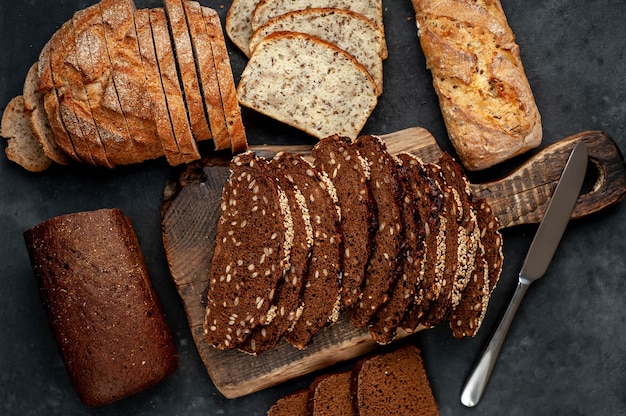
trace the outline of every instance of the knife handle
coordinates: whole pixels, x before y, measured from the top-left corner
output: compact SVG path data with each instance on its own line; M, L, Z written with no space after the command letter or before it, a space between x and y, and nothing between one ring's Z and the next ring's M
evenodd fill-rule
M520 279L510 302L495 331L492 334L488 342L479 359L472 369L463 389L461 395L461 403L468 407L473 407L477 405L483 395L505 339L512 321L519 306L531 282L521 278Z
M542 219L561 174L574 147L578 142L583 141L588 149L589 161L589 173L595 171L595 182L584 189L591 189L581 194L570 218L579 218L596 212L621 201L626 195L626 167L621 151L611 137L600 131L586 131L571 136L552 144L541 150L506 177L496 181L471 185L472 192L475 196L485 198L490 205L502 228L507 228L517 225L539 223ZM590 174L588 180L594 179Z

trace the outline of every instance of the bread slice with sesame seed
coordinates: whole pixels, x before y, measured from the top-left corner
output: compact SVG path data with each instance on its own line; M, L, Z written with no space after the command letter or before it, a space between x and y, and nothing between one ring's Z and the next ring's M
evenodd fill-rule
M284 334L288 342L300 349L305 349L312 337L322 328L338 319L340 304L340 284L342 265L342 238L340 226L340 212L337 202L336 191L331 181L320 171L300 156L286 153L278 153L272 162L289 181L297 185L308 205L313 233L313 246L309 266L305 275L302 295L303 309L293 328Z
M365 271L361 298L348 309L351 320L357 327L365 327L375 312L388 299L388 292L397 274L398 257L401 253L403 242L403 229L401 208L402 200L402 191L398 178L396 161L387 151L384 142L376 136L361 136L353 143L359 152L367 161L371 170L370 183L373 196L377 206L378 228L374 236L373 249Z
M231 175L223 190L221 205L221 214L218 224L214 254L211 268L204 325L205 338L208 344L220 349L233 348L242 343L255 327L269 323L275 315L274 298L289 267L290 252L294 236L293 223L286 194L268 173L265 160L257 158L253 152L247 152L235 157L230 163Z
M373 235L377 227L376 206L369 184L370 170L369 166L349 138L334 135L323 139L316 144L312 151L315 166L325 173L333 183L337 191L337 197L342 212L341 221L341 227L344 239L343 272L341 290L342 306L348 306L358 301L361 294L361 286L364 276L366 267L372 248Z

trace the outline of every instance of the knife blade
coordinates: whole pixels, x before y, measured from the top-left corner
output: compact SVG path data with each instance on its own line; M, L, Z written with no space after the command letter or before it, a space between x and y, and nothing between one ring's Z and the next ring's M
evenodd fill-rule
M550 201L547 209L537 230L518 276L518 282L510 303L477 362L472 369L461 394L461 403L468 407L476 406L480 400L485 390L507 333L514 316L530 284L544 275L555 253L570 218L583 184L587 168L588 156L584 142L579 141L572 151Z

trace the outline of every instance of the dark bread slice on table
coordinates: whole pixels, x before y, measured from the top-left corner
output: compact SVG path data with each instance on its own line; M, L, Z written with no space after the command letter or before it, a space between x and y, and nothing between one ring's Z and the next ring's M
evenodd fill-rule
M130 133L131 144L136 161L143 161L160 157L164 154L161 142L158 136L152 110L152 100L147 87L135 29L134 18L135 5L132 0L101 0L99 4L102 18L106 48L112 69L111 73L118 99Z
M153 105L153 112L157 134L160 140L166 159L171 166L175 166L189 161L196 160L195 156L190 156L182 153L179 148L168 109L166 98L161 79L152 33L150 22L150 13L149 9L137 9L134 14L134 18L141 59L146 79L146 83Z
M148 388L174 373L179 362L174 341L151 283L140 247L130 222L119 209L103 209L95 211L70 214L50 219L26 231L24 237L44 306L71 380L81 400L89 407L107 404Z
M313 231L313 245L308 269L305 275L302 296L303 309L293 328L284 334L286 340L299 349L304 349L316 333L322 328L338 319L340 304L340 285L343 251L340 224L340 214L334 187L328 178L315 167L300 156L286 153L279 153L272 162L275 169L279 169L286 178L298 187L307 202Z
M232 71L230 60L219 16L215 10L207 7L201 7L202 13L208 34L211 40L211 50L213 55L221 99L227 127L231 142L231 149L233 153L244 151L248 148L247 139L241 115L241 110L237 96L237 92Z
M8 159L20 165L31 172L39 172L45 170L52 164L52 160L46 156L39 142L32 132L29 117L25 114L24 97L20 95L15 97L9 102L4 110L0 127L0 135L8 139L5 152Z
M223 190L221 206L222 211L218 224L215 249L211 267L204 327L204 335L208 344L220 349L235 348L242 343L255 327L269 323L276 315L274 299L289 268L290 252L294 236L293 223L286 194L268 173L265 160L257 158L253 152L247 152L234 158L230 163L231 175Z
M316 377L309 387L308 404L308 411L311 416L356 416L352 395L352 371L344 371L346 372L326 374Z
M430 176L420 159L410 153L402 153L398 156L407 172L415 195L418 211L425 229L424 252L421 269L419 285L414 291L415 295L408 307L400 324L401 328L410 332L417 328L424 313L425 307L429 304L432 293L437 287L443 271L440 262L441 253L445 251L445 226L443 194L439 183Z
M192 46L182 0L165 0L164 4L170 30L172 43L178 66L179 75L182 82L182 88L193 134L196 141L210 139L212 135L205 112Z
M35 62L29 70L25 79L23 90L24 104L24 112L29 117L32 133L42 148L45 155L53 161L62 165L67 165L72 161L58 146L55 140L54 134L47 117L44 106L44 96L39 90L38 62Z
M399 165L397 169L399 181L402 189L403 201L401 207L404 231L404 245L398 266L398 276L392 284L388 300L376 311L369 324L369 333L378 344L386 344L392 341L408 306L415 297L415 291L420 288L422 275L423 259L425 249L424 245L426 237L425 226L422 221L419 206L421 202L415 193L413 179L409 173L409 168L402 166L402 159L397 159Z
M396 277L398 258L402 251L403 239L403 231L401 207L402 197L395 159L387 152L385 144L376 136L360 136L354 143L360 154L368 163L371 171L370 186L377 208L378 228L374 236L373 247L365 272L361 298L348 309L351 320L357 327L365 327L375 312L387 299L392 283Z
M406 344L394 350L365 358L357 363L353 371L353 380L352 384L354 402L359 416L378 416L383 415L406 416L435 416L439 414L436 402L434 398L419 349L411 344Z
M231 139L228 130L220 93L215 60L211 46L211 42L202 13L202 7L197 1L182 1L187 19L194 55L197 67L198 78L212 135L214 145L216 150L227 149L231 149Z
M334 135L320 140L314 147L312 151L315 166L325 173L335 186L339 204L342 213L341 224L344 240L343 271L341 289L342 303L344 307L357 302L361 294L361 287L369 257L371 252L373 235L377 227L376 207L369 184L370 168L349 138Z
M180 83L176 66L175 58L168 30L166 14L164 10L159 8L150 9L150 21L154 45L162 83L166 98L166 100L179 151L185 160L195 160L201 157L195 141L187 113L183 96L182 87Z
M278 184L286 194L292 216L294 232L294 238L290 253L290 268L286 273L275 297L276 315L274 319L266 325L256 327L238 348L243 351L253 354L257 354L273 347L285 332L292 329L300 316L303 308L301 297L302 290L312 251L313 243L313 231L307 202L296 184L289 181L282 170L277 167L282 158L278 157L267 164L269 174L276 178Z
M306 388L301 390L298 390L280 398L271 406L267 413L267 416L308 416L308 407L307 409L309 392Z

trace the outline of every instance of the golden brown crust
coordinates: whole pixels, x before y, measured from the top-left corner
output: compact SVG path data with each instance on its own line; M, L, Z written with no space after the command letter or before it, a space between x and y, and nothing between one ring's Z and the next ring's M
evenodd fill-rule
M542 137L541 119L522 65L517 44L498 0L473 2L458 0L429 1L425 0L413 0L420 42L426 58L428 68L432 71L434 87L437 93L448 133L462 163L470 170L484 169L538 146Z

